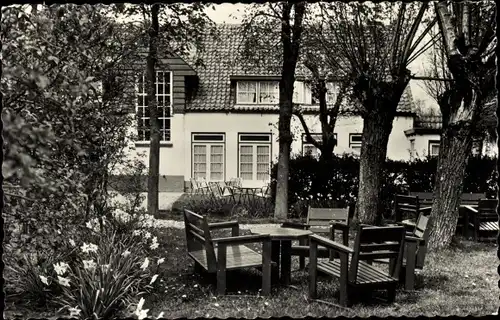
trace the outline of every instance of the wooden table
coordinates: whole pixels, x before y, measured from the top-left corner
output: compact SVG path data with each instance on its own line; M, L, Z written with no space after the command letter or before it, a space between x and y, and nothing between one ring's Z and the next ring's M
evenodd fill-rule
M254 187L231 187L231 189L230 189L232 193L233 199L235 198L235 190L237 190L236 194L238 194L239 195L238 200L238 204L243 203L245 203L245 197L247 200L246 204L250 203L251 198L251 196L254 200L257 193L262 190L262 188Z
M273 268L271 278L272 276L272 282L277 282L278 278L283 285L289 285L291 278L291 246L292 240L299 240L307 237L313 233L308 230L304 230L288 228L263 226L256 225L256 226L249 229L252 234L270 234L272 244L271 257L272 261L276 262L276 267ZM280 272L281 268L281 275L279 278Z

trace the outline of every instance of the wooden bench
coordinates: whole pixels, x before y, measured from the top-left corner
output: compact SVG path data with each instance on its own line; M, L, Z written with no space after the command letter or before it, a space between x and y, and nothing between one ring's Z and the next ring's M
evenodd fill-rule
M296 228L308 230L318 234L322 234L330 237L330 239L334 240L336 231L341 231L344 245L348 246L349 224L354 214L354 207L350 206L349 208L316 208L308 207L308 214L306 223L283 222L282 227ZM292 246L291 252L292 256L299 256L299 265L300 269L305 269L305 257L309 255L309 250L308 239L303 240L299 240L299 245ZM323 247L318 249L318 257L329 257L330 255L329 250Z
M467 232L468 218L467 216L468 210L463 207L469 205L476 205L479 200L485 198L485 193L462 193L460 200L459 217L457 223L457 233L467 236ZM433 192L410 192L410 196L418 196L421 210L430 211L433 204Z
M214 223L209 223L206 216L199 215L191 211L184 209L184 218L188 256L195 261L195 270L202 268L210 273L216 273L217 279L217 294L225 295L226 288L226 270L231 270L253 267L262 268L262 295L269 295L271 287L271 240L269 235L253 235L239 236L239 225L237 221L233 221ZM211 236L211 230L229 228L231 229L231 237L213 239ZM262 243L262 254L259 253L244 245L250 243Z
M317 235L309 235L310 247L309 282L309 297L314 300L317 295L317 271L340 279L340 304L345 305L350 304L352 298L362 290L370 291L375 290L387 290L389 303L394 301L403 254L403 248L405 233L404 227L398 226L382 227L364 226L360 225L353 248L352 248ZM338 253L340 259L318 262L318 245L323 246ZM389 271L382 271L363 260L370 260L390 258Z
M499 230L498 215L496 209L498 205L498 199L480 199L478 203L477 209L470 206L464 206L467 210L468 219L468 227L472 229L474 241L478 241L480 234L488 234L491 236L496 236Z

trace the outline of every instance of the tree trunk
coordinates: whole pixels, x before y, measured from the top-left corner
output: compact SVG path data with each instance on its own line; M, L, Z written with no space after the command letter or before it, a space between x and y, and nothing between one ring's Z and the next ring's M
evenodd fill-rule
M358 219L360 223L371 224L380 224L382 215L380 203L380 188L382 180L382 172L386 158L388 140L392 129L392 124L395 114L386 109L393 109L389 106L383 106L378 112L372 111L372 113L364 118L360 162L359 189L356 210ZM371 110L377 110L377 108L371 108Z
M279 152L278 159L277 178L276 191L275 210L274 214L275 218L286 218L288 213L288 186L289 166L290 152L292 139L292 135L290 127L291 123L292 105L290 101L286 101L280 106L279 123Z
M448 129L442 136L440 147L433 199L434 197L429 225L430 230L428 248L431 249L438 249L446 247L450 244L455 233L459 216L459 210L460 198L463 188L462 184L465 174L466 165L470 155L472 143L472 135L470 126L461 126L457 130Z
M156 219L158 216L158 206L159 198L158 190L159 178L160 134L160 129L158 119L158 113L155 83L156 77L155 66L157 58L158 33L159 27L158 16L159 8L159 4L153 4L151 11L152 22L149 31L149 48L147 60L147 82L148 108L150 115L150 145L149 160L148 183L148 200L147 202L148 214L153 215Z

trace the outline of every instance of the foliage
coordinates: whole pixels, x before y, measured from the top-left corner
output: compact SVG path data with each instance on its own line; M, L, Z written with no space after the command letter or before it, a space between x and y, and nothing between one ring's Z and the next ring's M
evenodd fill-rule
M307 215L307 206L336 207L346 207L350 204L356 203L359 168L359 160L351 155L334 156L331 162L325 164L317 159L308 155L304 156L298 155L290 161L289 193L290 217L303 217ZM393 198L395 194L406 194L410 192L432 192L435 179L435 174L437 167L437 159L433 157L422 159L417 159L411 162L386 160L382 176L382 189L381 196L383 212L387 215L391 212ZM496 187L494 178L497 174L496 169L496 159L487 157L471 157L467 165L463 193L484 193L488 196L494 194ZM320 177L326 181L327 185L318 185L313 182ZM271 196L274 197L275 184L271 183ZM272 169L272 177L276 177L276 164Z
M221 199L215 199L208 195L188 195L176 201L173 205L172 211L181 213L184 208L191 210L199 214L210 216L228 217L239 218L237 217L253 218L268 217L272 214L273 206L272 199L256 197L250 201L245 198L240 204L237 204L239 196L235 195L236 203L232 198L228 197Z

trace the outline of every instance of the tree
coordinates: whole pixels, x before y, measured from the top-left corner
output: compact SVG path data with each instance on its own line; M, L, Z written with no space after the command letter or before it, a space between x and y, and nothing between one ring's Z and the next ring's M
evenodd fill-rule
M122 84L129 81L125 75L116 74L115 70L135 59L136 30L119 24L105 15L115 7L93 6L57 5L48 7L11 6L2 8L3 75L2 80L3 103L2 118L4 125L4 162L2 168L5 186L9 189L6 195L8 200L7 219L26 226L25 230L37 230L37 235L52 234L63 227L63 221L67 231L71 232L71 225L80 223L90 215L101 213L106 202L108 173L111 167L123 160L123 149L131 121L125 116L128 103ZM60 244L54 236L44 238L39 242L30 240L34 233L27 233L20 246L32 244L40 245L43 249L56 248Z
M426 50L429 43L420 46L435 20L430 21L417 37L417 34L429 4L401 3L379 3L375 4L357 3L339 3L320 3L318 14L319 23L315 24L315 32L311 32L326 53L335 52L335 59L329 59L330 67L341 71L351 82L352 93L350 96L353 103L364 120L360 161L359 190L356 209L356 216L362 223L377 224L381 218L380 198L382 170L386 157L388 139L392 129L392 125L400 99L412 76L407 66L419 55Z
M156 65L158 58L158 52L160 48L164 55L184 55L194 44L199 51L203 50L200 39L211 29L211 21L203 11L207 5L202 3L184 4L180 3L164 4L156 3L152 5L134 5L123 7L121 12L130 17L142 14L143 19L140 27L147 31L147 38L146 79L148 102L148 110L150 118L150 148L149 152L147 209L150 215L158 218L159 202L159 185L160 145L160 127L158 119L158 103L156 97Z
M296 68L302 39L303 22L306 6L305 2L286 2L271 3L264 5L256 5L248 12L244 24L244 31L248 37L245 42L246 56L262 57L271 52L259 64L268 64L268 68L276 67L277 63L281 62L281 77L279 83L279 121L278 125L279 135L278 169L274 217L286 218L288 211L288 182L290 151L293 138L290 126L293 113L293 94ZM260 39L250 35L261 35L267 32L273 33L273 30L280 30L278 44L268 37ZM272 52L279 52L279 58ZM262 49L256 55L256 49Z
M446 62L447 68L444 72L452 76L453 81L447 82L436 92L443 119L443 130L441 135L440 150L434 188L434 199L431 214L429 248L436 249L445 247L450 243L455 232L458 218L458 209L465 169L471 150L473 138L477 135L481 137L494 120L496 98L495 79L496 67L495 4L491 2L456 2L451 4L446 1L439 1L435 6L439 29L439 34L442 38L441 61Z

